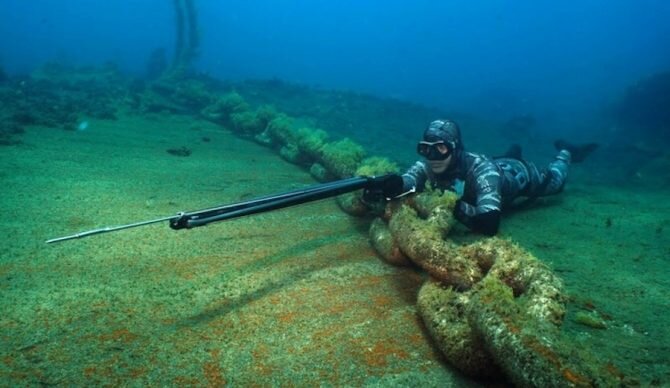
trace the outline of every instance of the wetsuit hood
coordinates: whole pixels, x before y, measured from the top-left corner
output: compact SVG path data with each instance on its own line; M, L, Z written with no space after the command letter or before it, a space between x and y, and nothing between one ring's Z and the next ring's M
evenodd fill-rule
M435 120L430 123L423 133L423 140L427 142L431 142L444 141L450 149L451 152L463 150L463 145L461 139L460 129L457 123L451 120Z
M461 138L460 129L457 123L452 120L444 119L432 121L425 130L423 134L423 141L428 142L443 142L448 146L451 159L448 166L445 171L438 174L441 176L453 175L454 171L462 164L463 148L463 144Z

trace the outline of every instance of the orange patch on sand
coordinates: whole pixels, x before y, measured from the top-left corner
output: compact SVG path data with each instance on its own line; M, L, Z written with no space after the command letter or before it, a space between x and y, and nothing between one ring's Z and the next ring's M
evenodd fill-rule
M226 381L221 370L219 357L220 353L220 349L215 349L210 351L211 360L207 362L203 365L203 374L207 382L207 386L216 387L220 387L225 385Z
M622 371L618 369L615 365L609 363L605 365L605 368L610 374L619 379L622 380L626 377L625 376Z
M209 334L215 337L225 337L230 331L235 329L235 324L231 321L223 318L219 318L207 323L209 330Z
M413 334L408 337L409 342L415 345L422 344L426 342L426 340L423 335L419 334Z
M217 361L208 361L203 366L203 373L207 382L207 386L217 387L224 386L226 383L219 365Z
M127 343L134 341L138 336L127 329L123 328L124 329L118 329L108 334L101 334L98 338L102 341L119 341Z
M327 307L325 310L328 314L335 315L340 314L348 309L348 306L344 304L338 304Z
M368 275L370 276L365 276L357 278L356 281L357 282L359 286L374 286L378 285L384 281L385 276L381 275Z
M5 276L8 272L9 274L10 269L11 269L10 265L4 264L5 265L0 265L0 276Z
M137 378L144 376L147 374L147 368L141 367L139 368L131 369L129 372L129 376L136 379Z
M258 373L264 376L270 376L275 372L275 368L271 365L266 364L265 361L268 360L270 353L270 349L267 345L259 344L252 352L253 357L254 361L253 369Z
M335 341L344 328L343 326L332 325L334 326L327 326L323 329L314 331L311 336L312 345L318 347L331 346Z
M96 302L91 304L91 308L94 310L103 309L105 309L109 307L109 303L105 301L98 301Z
M291 323L295 318L297 314L294 312L287 312L282 314L281 314L278 316L278 320L283 323Z
M387 307L391 305L393 300L393 299L387 296L378 296L374 298L374 302L375 306L380 307Z
M373 347L364 350L364 356L366 364L371 367L385 367L388 362L388 357L392 356L401 359L408 359L408 354L404 350L382 341L376 343Z
M14 358L9 355L7 355L2 358L3 363L8 366L14 363Z
M89 378L95 375L96 373L96 368L94 367L88 367L83 370L85 378L86 377Z

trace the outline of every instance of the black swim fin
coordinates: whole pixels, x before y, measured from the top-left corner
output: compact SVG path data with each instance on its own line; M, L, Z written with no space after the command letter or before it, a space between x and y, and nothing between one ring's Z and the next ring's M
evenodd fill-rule
M505 158L511 158L521 160L522 158L522 149L520 145L518 144L512 144L508 149L503 155L502 157Z
M570 143L564 140L558 140L554 142L555 149L559 150L568 150L571 154L572 163L573 162L577 163L581 162L600 146L598 145L600 144L594 143L579 144L579 145Z

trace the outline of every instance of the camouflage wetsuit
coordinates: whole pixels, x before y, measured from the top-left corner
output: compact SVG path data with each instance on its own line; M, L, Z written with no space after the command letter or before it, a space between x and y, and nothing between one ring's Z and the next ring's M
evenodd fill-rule
M457 204L455 215L458 220L473 230L489 235L496 235L500 221L500 214L503 208L511 204L519 197L535 198L561 192L564 186L571 157L570 152L562 149L546 169L540 171L534 163L512 158L490 158L483 155L467 152L462 150L454 155L456 159L451 162L448 169L440 174L435 174L425 161L418 161L403 175L404 191L423 191L427 182L434 188L454 191L456 180L464 181L463 194Z

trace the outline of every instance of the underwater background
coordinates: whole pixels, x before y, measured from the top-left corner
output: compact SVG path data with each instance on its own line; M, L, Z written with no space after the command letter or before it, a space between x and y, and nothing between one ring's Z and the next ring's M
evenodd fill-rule
M0 386L50 385L341 386L475 386L542 385L525 377L524 367L540 376L559 375L558 386L584 385L615 380L618 385L667 386L670 382L670 280L666 277L670 254L670 49L670 3L663 1L478 1L269 1L144 0L132 2L4 0L0 19L0 205L5 213L0 222ZM126 224L297 189L366 172L402 172L419 158L415 146L428 122L439 117L458 121L467 150L495 156L520 143L525 157L542 165L554 158L553 140L599 143L597 150L582 163L572 165L565 192L504 215L499 238L488 240L453 224L445 240L463 248L515 243L564 282L565 313L554 341L531 342L546 330L527 324L515 349L541 366L507 365L495 340L482 345L495 365L474 373L454 364L422 307L423 290L435 281L418 265L398 265L380 257L370 228L382 214L367 210L351 216L350 197L331 199L184 231L172 231L165 223L50 245L45 240L106 226ZM599 376L588 379L568 366L570 360L588 365ZM488 310L471 308L462 320L474 328ZM484 329L473 335L486 343ZM521 306L525 295L514 295Z

